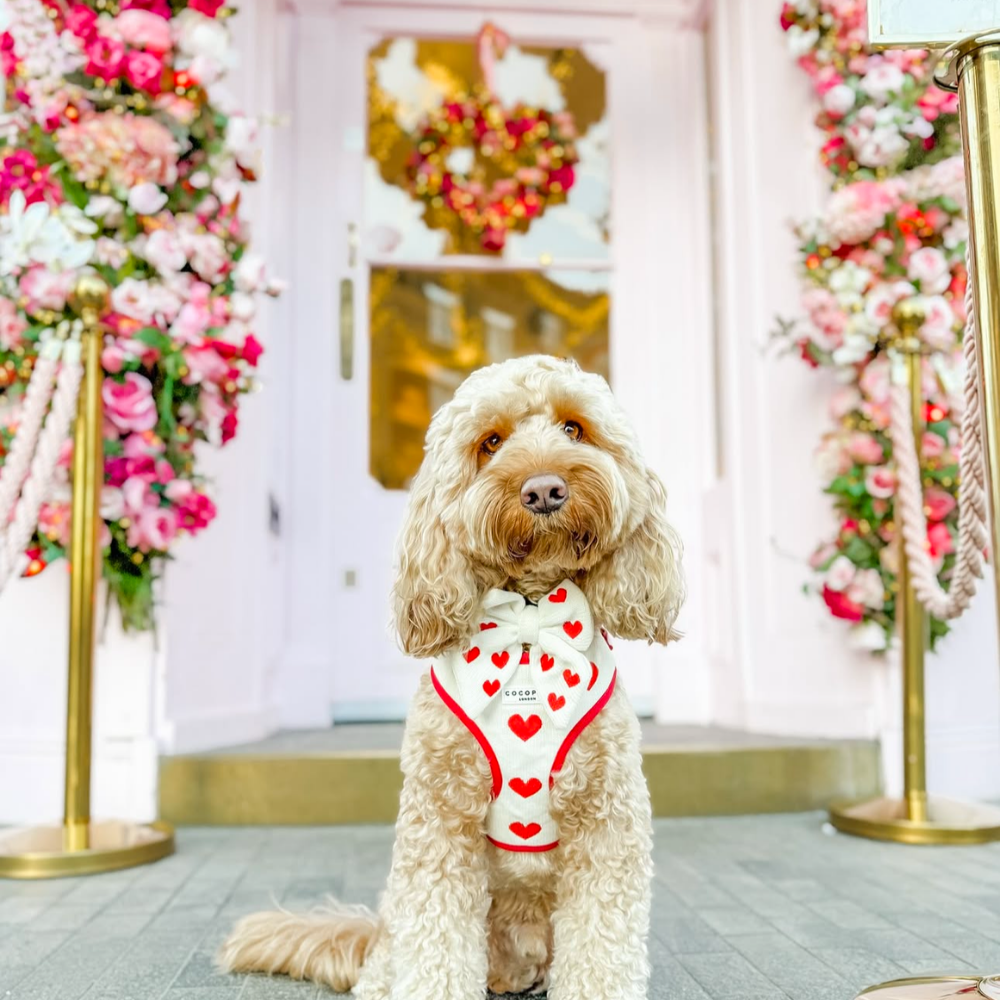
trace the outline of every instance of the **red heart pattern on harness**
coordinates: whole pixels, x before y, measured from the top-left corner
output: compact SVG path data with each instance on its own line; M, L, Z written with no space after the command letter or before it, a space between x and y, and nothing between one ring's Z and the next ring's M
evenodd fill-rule
M594 687L599 675L599 671L597 665L591 661L590 665L592 672L592 676L586 690L590 691Z
M582 622L578 621L566 622L563 625L563 629L570 638L574 639L578 637L582 631L583 627Z
M493 653L491 657L493 664L499 669L503 669L506 665L509 659L509 652L505 650L505 651L498 653Z
M526 781L518 777L514 777L508 783L510 789L523 798L530 798L539 792L542 787L542 782L536 777L530 779Z
M551 670L554 665L554 658L550 655L546 654L542 654L540 661L542 671L545 672Z
M568 687L572 688L579 684L581 679L580 675L573 672L567 667L563 672L563 677Z
M562 603L566 601L567 596L567 592L565 588L560 588L552 594L549 595L548 600L552 603Z
M491 697L500 689L500 681L495 679L491 681L485 681L482 686L486 694Z
M548 703L552 710L557 711L566 705L566 696L558 695L554 692L550 692L548 696Z
M463 657L467 663L471 663L480 655L480 651L479 647L472 647L463 654Z
M480 623L479 627L480 631L485 631L491 629L498 628L498 622L486 622L484 623Z
M523 840L527 840L538 834L541 830L541 825L535 822L526 825L519 822L514 822L509 825L510 831Z
M519 714L513 714L508 721L508 725L512 732L523 741L528 741L542 729L542 719L537 715L532 715L525 719Z

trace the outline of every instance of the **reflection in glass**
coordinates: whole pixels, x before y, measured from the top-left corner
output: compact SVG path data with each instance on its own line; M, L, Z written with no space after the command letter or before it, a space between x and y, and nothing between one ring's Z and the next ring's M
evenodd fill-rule
M483 365L535 352L575 358L583 368L608 376L609 339L607 274L512 272L434 272L375 267L371 274L370 311L371 349L370 474L388 489L405 489L422 460L424 435L434 411L448 400L467 375Z

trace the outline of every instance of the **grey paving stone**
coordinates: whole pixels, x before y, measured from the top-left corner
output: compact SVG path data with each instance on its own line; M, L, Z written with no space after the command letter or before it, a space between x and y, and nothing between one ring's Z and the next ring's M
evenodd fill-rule
M906 973L902 966L865 948L821 948L811 950L814 955L841 975L857 993L865 987L902 977Z
M243 991L240 995L240 1000L314 1000L318 997L331 997L336 996L331 991L318 988L313 984L291 980L285 977L251 976L246 978Z
M764 975L742 956L734 953L726 955L713 954L705 955L682 955L678 960L691 975L713 998L726 996L734 1000L773 1000L788 997L787 993Z
M200 930L183 932L155 932L141 935L117 961L100 975L84 995L83 1000L158 1000L172 985L190 957L201 936Z

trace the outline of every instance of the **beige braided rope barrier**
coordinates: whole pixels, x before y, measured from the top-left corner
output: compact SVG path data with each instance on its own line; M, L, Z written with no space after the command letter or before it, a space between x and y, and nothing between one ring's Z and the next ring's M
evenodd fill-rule
M894 379L890 393L892 442L897 471L897 518L916 596L933 616L944 620L957 618L968 608L976 590L976 580L982 578L986 551L990 543L984 455L980 415L975 315L970 260L967 252L968 281L965 298L967 316L963 344L966 365L959 470L959 531L956 559L949 588L945 590L940 584L928 548L921 472L910 405L910 391L904 380Z

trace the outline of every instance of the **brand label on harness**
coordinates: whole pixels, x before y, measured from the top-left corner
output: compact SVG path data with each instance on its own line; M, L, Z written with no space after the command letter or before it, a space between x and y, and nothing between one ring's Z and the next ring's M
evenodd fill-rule
M539 703L538 693L536 688L532 686L518 685L512 685L511 687L504 689L502 704L506 706L534 705Z

